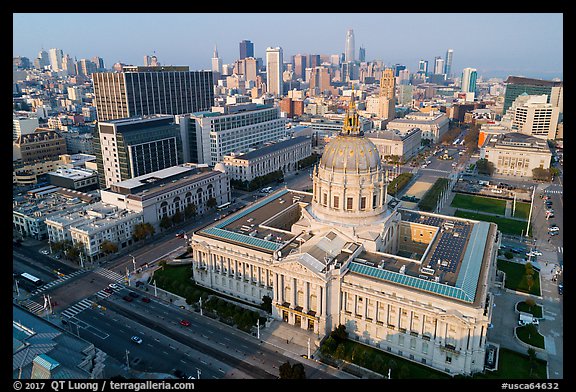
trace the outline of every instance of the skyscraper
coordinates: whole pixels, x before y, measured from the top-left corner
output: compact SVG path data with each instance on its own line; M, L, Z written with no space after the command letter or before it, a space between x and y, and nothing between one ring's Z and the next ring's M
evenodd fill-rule
M426 60L420 60L419 63L418 72L421 73L427 74L428 70L428 61Z
M44 51L46 50L41 50L38 54L38 60L39 58L38 65L39 63L39 68L42 68L50 65L50 61L48 52Z
M452 49L448 49L446 53L445 66L445 67L444 74L445 72L447 78L449 78L452 76L451 72L453 56L453 51Z
M405 70L407 66L399 64L395 64L394 67L394 74L397 78L400 74L400 71Z
M58 71L62 70L62 65L63 53L61 49L54 48L50 48L48 54L49 54L49 58L51 69L54 71Z
M473 68L464 68L462 73L461 90L463 92L472 92L472 93L476 91L477 70Z
M345 49L345 60L346 62L355 61L355 49L354 34L353 29L348 29L346 34Z
M563 81L550 81L528 78L517 76L509 76L505 82L506 84L505 96L503 109L504 113L509 109L516 98L523 93L530 95L537 95L546 94L548 97L547 103L551 103L555 107L560 107L560 113L563 113Z
M222 72L222 61L218 54L217 47L215 44L212 60L211 58L212 67L213 68L211 68L214 73L218 73L218 77Z
M143 65L146 66L151 66L151 56L147 55L144 55L143 60Z
M247 57L254 57L254 47L253 43L249 40L244 40L239 43L240 54L240 59L243 59Z
M395 116L395 78L393 69L388 68L383 71L380 83L380 88L379 103L378 116L383 119L392 120Z
M435 59L434 72L435 75L443 74L445 73L444 60L439 56L438 55Z
M317 67L321 65L320 55L316 54L309 54L308 57L307 68L312 68Z
M98 121L107 121L137 116L157 114L177 114L190 113L203 110L209 110L213 104L214 96L212 71L189 71L188 66L158 66L154 67L132 66L124 66L122 72L110 72L96 73L92 74Z
M298 54L293 57L294 68L295 78L305 80L305 70L307 67L307 63L306 61L307 59L305 55Z
M282 48L278 47L273 48L269 46L266 50L266 62L267 82L268 86L267 91L270 93L280 97L283 95L283 82L282 78L283 66L283 52Z
M366 56L365 49L364 47L360 47L359 50L359 61L361 62L365 62L366 60Z

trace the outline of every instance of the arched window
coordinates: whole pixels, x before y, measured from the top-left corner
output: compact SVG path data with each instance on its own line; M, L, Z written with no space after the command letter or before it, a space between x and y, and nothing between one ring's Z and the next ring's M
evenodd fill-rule
M160 217L162 218L168 215L168 203L165 201L161 203L160 208Z
M185 196L185 204L188 205L192 203L192 194L191 192L187 192Z
M181 199L178 197L176 197L173 202L175 212L179 212L181 208Z

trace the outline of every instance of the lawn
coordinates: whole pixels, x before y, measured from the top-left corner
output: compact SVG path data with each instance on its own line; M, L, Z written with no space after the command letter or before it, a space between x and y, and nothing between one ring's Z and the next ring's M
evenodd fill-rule
M529 324L521 327L516 327L516 333L519 339L525 343L529 344L536 347L543 349L545 348L544 340L544 336L541 335L533 324Z
M454 198L451 204L452 207L473 210L496 214L503 215L505 214L506 202L505 200L496 199L487 197L477 196L461 194L455 194ZM518 202L517 205L518 208Z
M517 218L520 218L528 220L529 213L530 209L530 203L527 203L519 202L517 200L515 210L513 216Z
M532 288L529 291L526 276L526 270L524 264L521 264L501 259L498 259L497 264L497 269L506 273L505 287L509 289L540 296L541 295L539 273L534 270Z
M534 317L538 318L542 318L542 306L535 304L535 305L531 307L526 304L526 302L522 301L517 304L517 310L523 312L529 313L533 315Z
M532 372L532 377L530 374L530 363L528 355L523 354L500 347L499 351L498 370L491 372L487 371L484 373L474 375L473 379L500 379L504 380L517 379L519 380L532 378L539 379L547 379L546 365L546 361L535 359L534 368Z
M456 210L454 216L469 219L491 222L498 224L498 229L504 234L519 235L523 235L526 229L527 223L522 221L514 220L502 217L471 212L460 210ZM531 234L531 227L530 232Z

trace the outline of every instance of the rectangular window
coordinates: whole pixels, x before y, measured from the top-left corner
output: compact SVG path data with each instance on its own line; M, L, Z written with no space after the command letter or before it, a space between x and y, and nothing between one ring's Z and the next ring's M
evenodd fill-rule
M334 196L333 205L334 208L339 208L339 196Z
M347 198L347 207L346 205L347 210L352 210L353 206L353 198L349 198L351 197Z
M325 192L323 195L323 205L326 206L327 206L327 195Z
M360 208L361 210L365 210L366 208L366 197L361 197L360 202Z

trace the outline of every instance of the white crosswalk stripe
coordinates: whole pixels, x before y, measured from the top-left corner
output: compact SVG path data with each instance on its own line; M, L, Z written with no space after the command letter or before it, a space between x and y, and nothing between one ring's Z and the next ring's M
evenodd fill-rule
M563 253L563 247L558 247L558 251L559 253Z
M65 275L56 280L55 280L44 285L32 292L31 295L35 295L44 291L51 287L58 285L73 277L83 273L86 271L80 270L67 275Z
M110 296L111 294L112 293L108 293L103 290L101 290L96 293L96 294L99 298L104 299Z
M116 281L114 282L119 282L123 281L124 277L121 275L113 271L100 267L99 267L95 269L94 268L94 272L106 277L111 280Z
M35 313L37 313L44 309L43 306L34 301L28 299L22 303L22 305L32 312Z
M88 308L92 306L95 303L92 301L87 299L83 299L83 300L71 306L61 313L62 315L67 317L70 318L75 316L79 313Z

